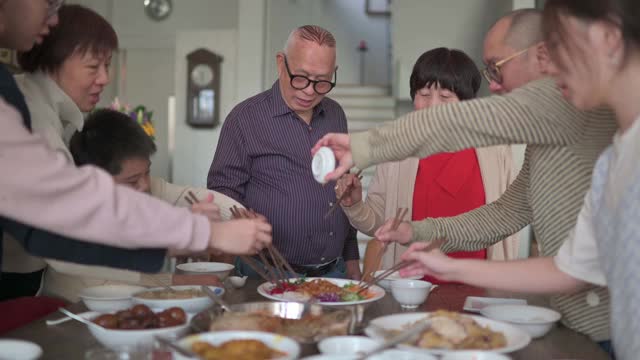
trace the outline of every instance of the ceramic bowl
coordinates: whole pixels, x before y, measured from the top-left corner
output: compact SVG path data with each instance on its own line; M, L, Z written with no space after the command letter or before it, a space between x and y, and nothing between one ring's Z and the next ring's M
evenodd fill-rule
M355 354L359 352L367 352L377 347L381 343L365 336L337 336L335 337L331 337L324 339L318 343L318 348L321 353L330 354L341 354L339 355Z
M538 338L543 336L550 331L557 321L561 319L561 314L554 310L543 307L527 305L508 305L491 305L486 307L481 310L482 315L489 318L510 323L529 333L532 338Z
M428 296L432 286L430 282L419 280L395 280L391 282L391 291L393 296L404 309L414 309L423 303L424 303Z
M239 276L230 276L228 279L231 284L234 288L240 288L244 286L246 282L248 277L246 276L241 277Z
M215 275L221 280L219 281L224 281L230 273L235 267L234 265L226 263L214 262L193 262L187 263L180 264L176 266L176 273L182 274L201 275L207 274L210 275Z
M132 296L134 293L146 290L146 288L141 286L125 285L104 285L102 286L90 287L82 290L79 295L89 310L104 313L114 312L130 308L133 304Z
M440 358L440 360L510 360L511 358L503 354L489 352L477 351L456 351L451 353L447 354Z
M34 343L28 341L12 339L0 339L0 360L34 360L40 358L42 354L42 350L40 346Z
M146 305L150 308L163 310L172 307L181 307L185 312L194 314L204 310L212 306L214 302L206 295L184 299L152 299L142 298L137 295L145 292L166 291L168 290L162 287L146 289L133 295L132 299L135 304L142 304ZM171 286L172 289L177 290L186 290L191 289L196 290L200 290L201 286L197 285L186 285L182 286ZM209 286L209 287L216 295L221 296L224 294L225 290L219 287Z
M390 291L391 289L391 283L396 280L400 280L404 279L411 280L418 280L422 278L422 277L417 275L413 276L405 277L404 278L400 276L398 272L395 272L390 275L384 279L377 283L386 290ZM388 270L379 270L374 273L374 276L379 276L379 275Z
M326 147L321 147L314 156L312 160L312 170L315 180L320 183L324 185L326 175L335 169L336 163L335 157L333 152L330 148Z
M109 329L98 326L87 326L92 335L104 346L113 349L120 349L124 347L132 347L151 348L154 344L156 336L170 338L174 338L182 336L188 332L190 320L192 315L187 313L187 321L183 324L178 326L154 329L129 330L113 329ZM153 309L154 313L160 311L159 309Z

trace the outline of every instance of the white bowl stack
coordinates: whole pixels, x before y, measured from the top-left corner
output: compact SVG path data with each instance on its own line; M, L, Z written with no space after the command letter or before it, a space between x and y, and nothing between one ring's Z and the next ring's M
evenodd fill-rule
M103 285L101 286L91 287L83 289L79 295L89 310L104 313L110 313L129 308L133 305L132 295L137 292L146 290L146 288L141 286L125 285Z

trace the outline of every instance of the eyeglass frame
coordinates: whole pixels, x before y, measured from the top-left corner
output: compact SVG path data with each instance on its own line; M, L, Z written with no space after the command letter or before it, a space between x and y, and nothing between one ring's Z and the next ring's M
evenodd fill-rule
M510 61L520 56L525 53L530 49L538 45L538 43L517 52L509 56L508 57L497 62L489 62L482 71L482 74L486 80L490 83L493 81L498 84L502 84L503 80L502 75L500 70L502 66L503 66ZM496 69L496 74L501 78L497 79L492 77L489 69L491 65Z
M56 15L59 10L64 4L65 0L47 0L48 5L47 16L48 19Z
M288 64L287 57L285 54L283 54L284 62L287 73L290 79L290 83L291 87L297 90L303 90L309 87L310 84L313 84L313 89L317 94L321 95L325 95L331 91L335 87L337 83L337 74L338 66L335 67L334 74L334 80L333 82L326 80L313 80L307 77L308 76L293 74L291 71ZM301 78L307 80L307 85L300 88L293 85L294 78ZM316 87L320 83L327 83L331 85L330 89L323 93L319 92Z

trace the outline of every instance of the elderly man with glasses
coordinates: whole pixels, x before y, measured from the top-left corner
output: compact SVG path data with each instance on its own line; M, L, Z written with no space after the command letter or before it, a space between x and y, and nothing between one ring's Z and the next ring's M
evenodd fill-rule
M609 143L616 129L613 114L609 111L579 112L564 99L552 80L543 78L552 66L542 39L541 12L530 9L510 13L495 23L486 36L484 46L485 76L493 93L504 95L443 105L411 113L387 126L352 135L332 134L325 136L313 149L323 145L332 147L340 163L339 168L327 177L334 180L352 166L363 168L379 163L469 148L507 144L528 144L522 169L517 178L497 201L456 217L426 219L420 222L404 223L395 231L391 231L389 221L375 233L380 241L396 241L402 244L418 241L429 242L441 238L449 240L441 249L446 252L475 250L488 247L531 223L542 256L554 256L575 225L585 194L589 188L591 175L597 156ZM606 287L588 287L574 294L551 297L551 305L562 313L565 325L600 342L609 340L609 297ZM487 277L481 286L492 287L492 279Z
M276 55L279 78L269 90L243 101L233 109L224 122L216 152L208 176L208 188L222 193L265 216L273 226L274 245L286 258L296 273L308 276L360 278L359 258L356 234L342 210L335 211L328 217L324 217L336 200L334 184L323 186L314 180L311 168L311 147L324 135L332 132L347 133L347 120L339 104L325 96L337 85L336 40L330 32L317 26L305 25L292 31L283 50ZM239 273L253 277L258 275L245 263L237 258L236 265Z

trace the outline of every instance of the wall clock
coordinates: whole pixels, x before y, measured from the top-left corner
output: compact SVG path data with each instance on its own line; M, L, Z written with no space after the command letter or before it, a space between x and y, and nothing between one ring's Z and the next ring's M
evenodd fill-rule
M187 118L187 123L192 126L197 127L215 127L219 124L220 84L220 65L223 58L206 49L197 49L187 55L187 94L186 98Z
M144 6L146 15L150 18L156 21L160 21L166 19L170 15L172 11L173 5L171 0L144 0Z

